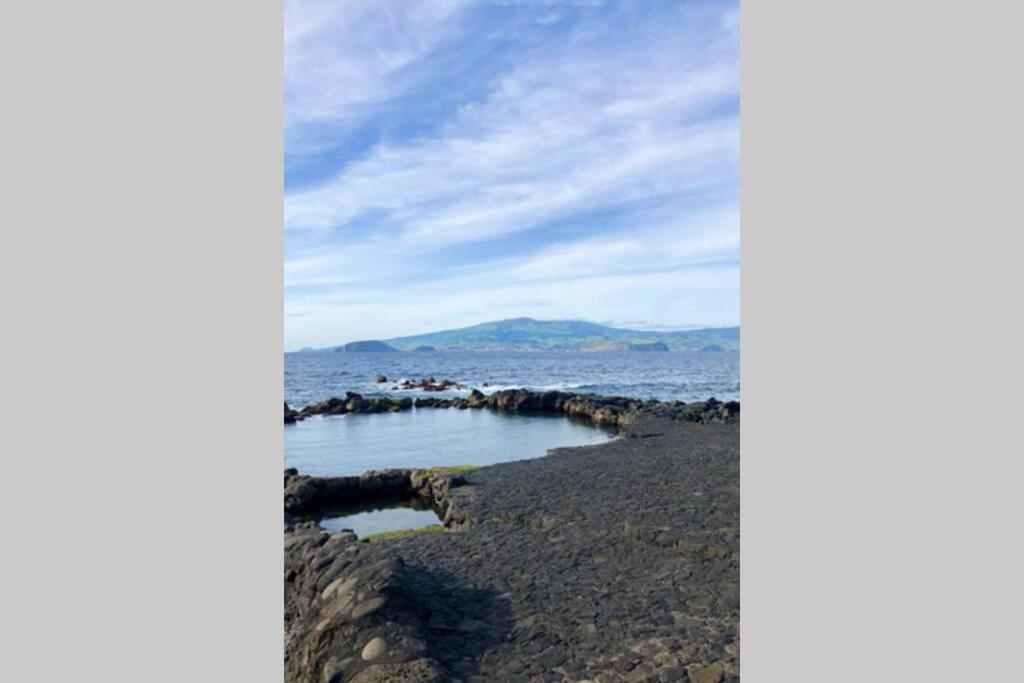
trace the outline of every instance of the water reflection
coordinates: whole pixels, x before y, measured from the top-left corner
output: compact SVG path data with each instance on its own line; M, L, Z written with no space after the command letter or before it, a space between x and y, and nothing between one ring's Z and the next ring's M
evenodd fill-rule
M374 534L388 531L417 529L441 523L441 521L431 506L421 498L398 498L378 500L368 503L353 504L324 512L318 520L320 526L329 531L351 530L361 538Z

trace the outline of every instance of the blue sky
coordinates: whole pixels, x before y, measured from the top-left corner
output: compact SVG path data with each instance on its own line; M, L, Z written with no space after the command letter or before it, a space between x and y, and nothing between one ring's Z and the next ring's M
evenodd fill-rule
M285 0L285 349L327 346L353 340L421 333L509 317L570 318L649 329L739 324L739 81L738 2L561 0Z

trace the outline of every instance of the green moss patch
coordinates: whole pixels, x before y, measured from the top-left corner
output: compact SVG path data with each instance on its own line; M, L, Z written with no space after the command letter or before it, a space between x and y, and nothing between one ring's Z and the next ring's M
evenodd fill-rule
M482 467L481 465L454 465L456 466L438 467L430 468L426 471L430 476L442 474L440 475L468 471L478 469Z
M444 527L440 524L414 529L387 531L369 535L364 538L360 539L364 542L377 542L400 537L427 533L444 532Z

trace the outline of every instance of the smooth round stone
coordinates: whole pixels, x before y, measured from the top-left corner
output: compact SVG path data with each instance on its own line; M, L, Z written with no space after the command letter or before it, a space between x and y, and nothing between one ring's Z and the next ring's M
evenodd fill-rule
M368 600L356 606L352 611L352 619L358 619L377 610L386 603L384 597L376 597Z
M382 637L376 637L366 644L362 651L361 658L367 661L371 661L380 657L387 651L387 643Z

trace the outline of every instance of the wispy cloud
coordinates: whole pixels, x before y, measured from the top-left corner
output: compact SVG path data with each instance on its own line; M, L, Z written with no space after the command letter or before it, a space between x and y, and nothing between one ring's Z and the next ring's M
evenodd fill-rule
M402 86L398 79L401 69L421 58L443 37L449 19L467 4L466 0L346 0L287 0L285 7L285 69L286 125L290 128L303 124L322 120L348 122L359 113L359 106L389 99Z
M467 311L497 318L508 300L531 301L539 309L515 314L584 316L581 303L599 287L634 287L633 306L651 284L707 289L704 304L677 296L675 324L738 322L737 286L738 48L734 3L654 3L641 13L638 3L448 2L295 3L289 0L286 15L286 96L288 153L317 155L318 179L286 192L286 297L290 312L305 314L285 326L290 344L336 343L352 336L384 336L422 330L411 320L454 320ZM530 296L528 289L540 282L558 282L560 298ZM443 85L457 62L460 84ZM471 288L474 306L456 290ZM501 273L503 285L492 284L488 273ZM591 318L610 317L591 305ZM423 301L431 291L444 300Z

